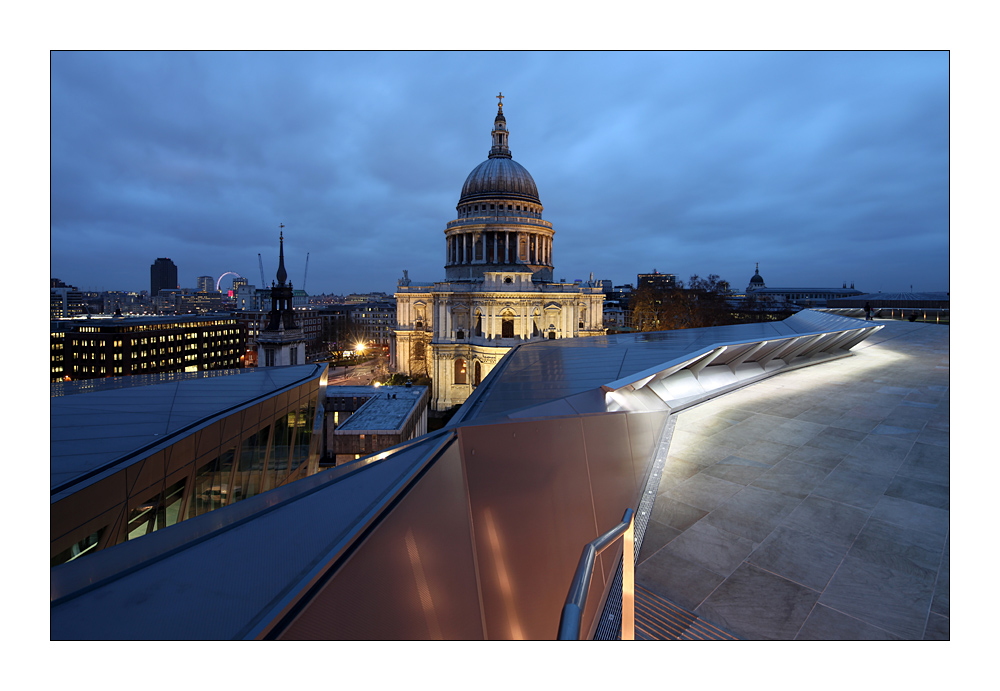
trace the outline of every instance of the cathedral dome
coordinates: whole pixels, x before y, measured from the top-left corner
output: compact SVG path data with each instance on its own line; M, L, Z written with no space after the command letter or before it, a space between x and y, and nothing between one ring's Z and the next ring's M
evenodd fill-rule
M515 199L540 204L540 200L535 182L529 172L521 165L511 158L499 157L491 157L479 164L468 176L463 186L459 205L470 202L492 199Z
M508 132L505 118L500 100L492 134L492 145L487 160L479 164L468 176L463 186L458 206L471 202L485 201L493 199L500 200L522 201L541 205L536 185L530 173L521 165L513 160L509 147ZM497 98L502 99L502 94Z

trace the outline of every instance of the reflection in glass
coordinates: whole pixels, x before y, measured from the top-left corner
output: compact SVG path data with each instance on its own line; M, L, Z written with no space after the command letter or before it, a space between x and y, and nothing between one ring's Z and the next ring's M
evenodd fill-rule
M185 482L185 478L166 489L165 497L157 514L154 531L177 523L180 519L180 513L184 494Z
M53 567L77 558L94 550L99 543L104 527L84 539L74 544L70 547L62 552L51 558L51 566Z
M265 489L270 489L280 484L288 474L289 463L295 413L288 413L277 420L275 424L274 438L265 481Z
M132 540L142 536L152 531L156 512L160 504L161 499L161 495L157 495L141 503L130 512L128 521L127 540Z
M237 471L234 478L234 482L243 488L242 497L254 496L262 491L264 465L270 432L270 424L251 435L243 441L241 448Z
M295 469L308 460L315 410L310 398L305 400L298 408L295 425L296 431L294 443L292 468Z

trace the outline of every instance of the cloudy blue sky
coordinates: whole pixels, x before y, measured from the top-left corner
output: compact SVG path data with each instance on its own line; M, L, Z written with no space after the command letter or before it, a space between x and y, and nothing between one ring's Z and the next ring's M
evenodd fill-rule
M487 156L498 91L502 91L513 157L531 172L555 232L555 278L608 278L618 285L654 269L687 277L715 273L742 289L758 263L768 286L839 286L846 282L871 291L949 291L949 55L945 52L560 52L56 52L51 55L51 275L84 289L149 289L149 265L159 256L174 260L182 287L194 287L196 276L237 272L259 285L258 252L269 283L276 270L279 223L284 223L286 266L294 286L302 287L308 253L308 293L392 292L404 268L415 281L444 280L444 225L453 218L464 178Z

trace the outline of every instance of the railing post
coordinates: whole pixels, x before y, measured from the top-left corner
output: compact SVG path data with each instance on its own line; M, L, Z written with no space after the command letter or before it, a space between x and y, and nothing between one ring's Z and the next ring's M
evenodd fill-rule
M623 536L623 570L622 593L621 640L634 640L634 550L634 514L630 519L628 527Z

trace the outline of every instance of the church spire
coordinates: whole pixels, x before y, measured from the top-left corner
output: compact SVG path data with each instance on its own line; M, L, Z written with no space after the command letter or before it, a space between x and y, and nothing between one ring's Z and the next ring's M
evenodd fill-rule
M501 91L496 97L499 101L498 112L495 118L494 127L492 133L492 146L488 158L512 158L509 148L508 141L508 132L506 129L506 121L502 111L502 102L503 96Z
M279 264L276 277L278 281L279 285L284 285L287 275L284 265L283 252L283 231L279 235ZM282 230L284 226L283 224L279 224Z

